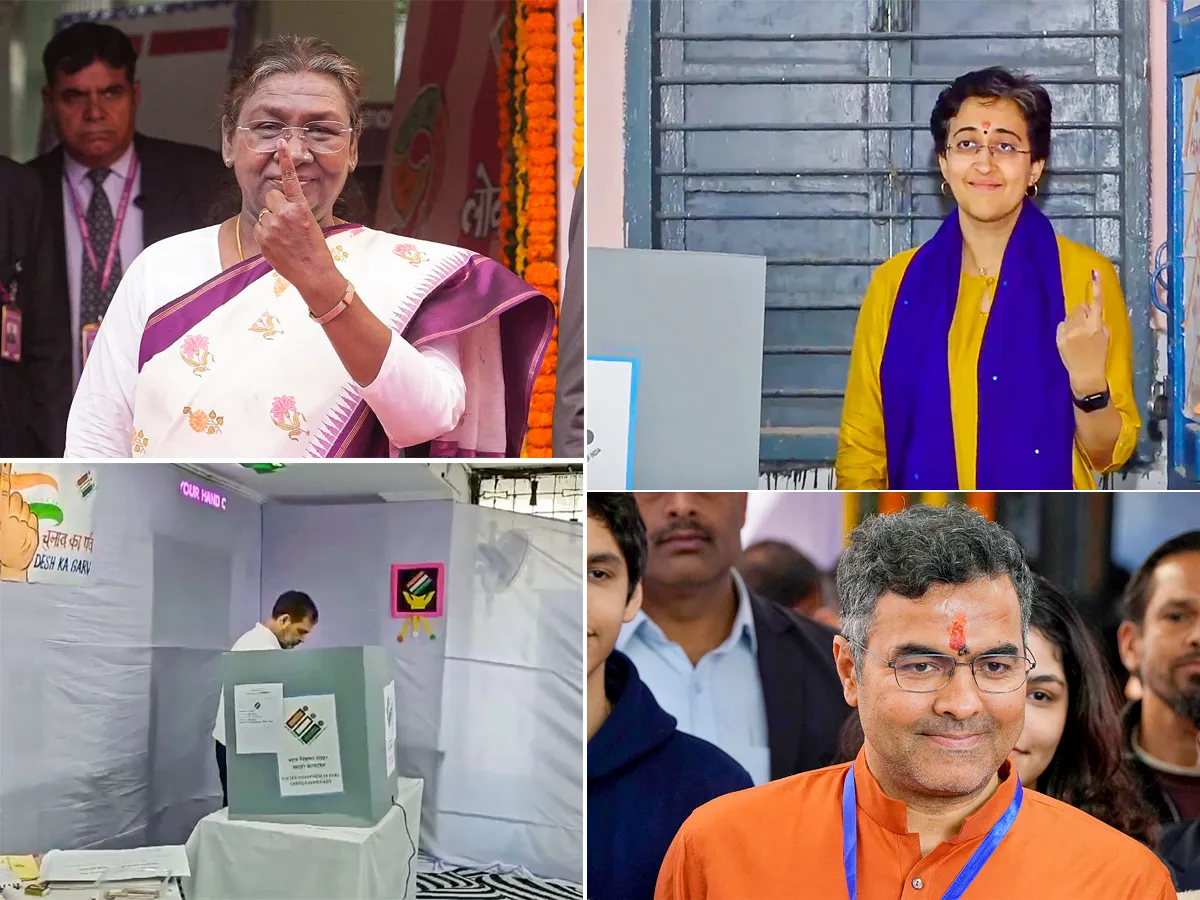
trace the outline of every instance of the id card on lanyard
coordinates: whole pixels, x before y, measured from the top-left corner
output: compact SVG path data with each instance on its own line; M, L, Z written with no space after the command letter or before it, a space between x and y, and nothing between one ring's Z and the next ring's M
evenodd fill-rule
M22 314L16 303L19 276L22 270L22 261L16 261L14 268L14 274L10 285L0 284L0 360L16 363L21 362L22 348Z
M1014 797L1005 812L988 833L951 884L941 896L941 900L959 900L1012 827L1023 801L1023 789L1019 776L1014 771L1013 776L1017 779ZM848 771L844 782L842 819L843 827L843 858L847 888L850 900L857 900L857 807L854 768L853 763Z
M68 190L76 217L85 253L90 264L100 281L100 292L103 293L111 276L115 257L132 193L133 184L138 170L138 160L135 153L132 157L114 222L114 228L105 257L103 272L101 270L92 243L90 233L82 207L73 185L68 182ZM103 190L103 184L94 186L94 190Z

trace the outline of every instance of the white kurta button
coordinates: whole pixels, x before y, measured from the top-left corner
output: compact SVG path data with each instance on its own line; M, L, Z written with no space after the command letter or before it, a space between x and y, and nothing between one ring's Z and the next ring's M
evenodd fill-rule
M918 877L913 879L911 883L914 889L919 890L923 888L923 883L922 879Z

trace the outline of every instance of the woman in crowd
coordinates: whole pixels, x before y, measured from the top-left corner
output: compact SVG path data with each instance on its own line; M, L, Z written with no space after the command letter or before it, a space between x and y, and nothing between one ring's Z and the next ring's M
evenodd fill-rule
M282 36L256 47L232 77L222 109L223 156L241 187L241 210L219 225L179 235L147 248L129 267L96 336L68 419L67 456L261 457L519 456L535 377L552 334L555 315L551 302L497 262L454 247L397 237L342 220L334 208L357 162L363 91L361 76L352 63L320 39Z
M1119 469L1132 455L1140 423L1132 387L1132 347L1129 320L1117 274L1104 255L1061 236L1034 203L1050 152L1052 105L1046 90L1034 80L992 67L963 75L940 94L931 117L931 132L943 182L940 190L956 204L930 241L892 257L873 274L857 322L841 424L836 466L839 489L963 490L1095 488L1096 474Z
M1032 609L1028 649L1036 663L1026 683L1025 727L1010 757L1024 785L1078 808L1156 850L1161 835L1155 817L1147 807L1123 755L1123 733L1116 688L1098 644L1072 602L1045 579L1035 575L1038 588ZM855 759L863 739L856 714L843 727L841 754L844 761Z

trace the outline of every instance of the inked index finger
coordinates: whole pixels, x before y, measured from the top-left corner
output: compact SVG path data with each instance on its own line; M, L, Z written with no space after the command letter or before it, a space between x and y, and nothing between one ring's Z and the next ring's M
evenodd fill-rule
M11 483L12 477L11 473L12 463L2 463L0 466L0 497L7 497L11 490Z
M303 191L300 185L298 176L292 159L287 141L281 138L279 149L280 154L281 178L284 196L291 200L300 200L304 199Z

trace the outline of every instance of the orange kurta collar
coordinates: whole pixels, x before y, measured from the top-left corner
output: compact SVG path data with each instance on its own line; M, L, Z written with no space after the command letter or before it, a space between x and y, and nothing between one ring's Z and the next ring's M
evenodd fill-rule
M880 827L900 836L908 835L906 806L903 802L887 795L869 768L864 747L859 753L854 763L855 783L858 808ZM1010 762L1006 760L998 771L1000 782L996 791L980 809L966 819L958 835L946 843L959 844L982 838L1001 818L1011 803L1016 791L1017 777Z

